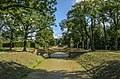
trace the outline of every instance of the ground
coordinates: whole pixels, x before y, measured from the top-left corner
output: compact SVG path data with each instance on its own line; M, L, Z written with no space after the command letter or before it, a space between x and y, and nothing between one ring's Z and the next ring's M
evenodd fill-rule
M67 55L61 52L61 55L60 52L58 52L56 53L53 55L51 56L55 57L54 55L56 55L57 57L57 58L53 58L44 60L43 62L39 64L35 71L28 75L29 76L25 79L90 79L90 78L83 67L74 60L66 59L65 58L63 59L59 58L61 57L63 56L63 57L67 56ZM59 57L58 56L61 56Z

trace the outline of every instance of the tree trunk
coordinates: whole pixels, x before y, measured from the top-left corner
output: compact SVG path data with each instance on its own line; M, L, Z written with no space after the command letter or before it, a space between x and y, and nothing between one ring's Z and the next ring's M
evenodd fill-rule
M82 49L84 49L84 36L82 34Z
M13 46L13 31L11 31L10 38L10 50L12 50Z
M25 38L24 40L23 51L26 51L27 44L27 40Z
M107 50L107 43L106 36L107 36L106 32L106 28L104 27L106 27L104 22L103 20L104 32L104 40L105 50Z
M95 51L94 40L94 24L92 19L91 22L91 47L92 51Z
M77 42L77 48L79 48L79 42Z
M89 50L89 42L90 42L89 38L87 38L87 50Z
M115 43L115 50L119 49L118 48L118 38L116 36Z
M29 26L26 26L24 36L24 42L23 47L23 51L26 51L27 44L27 40L28 32L27 33L28 29Z

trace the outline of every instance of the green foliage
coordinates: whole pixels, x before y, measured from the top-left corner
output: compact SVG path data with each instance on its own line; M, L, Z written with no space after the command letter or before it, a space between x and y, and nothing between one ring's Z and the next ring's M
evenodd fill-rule
M30 46L31 48L35 48L35 42L30 42Z
M10 43L4 43L3 42L2 47L10 47Z
M75 47L81 47L85 49L91 49L91 47L94 52L95 48L97 49L101 49L105 50L109 49L118 49L119 47L119 40L120 36L119 32L120 28L119 25L120 27L120 1L118 0L112 1L114 0L102 0L104 1L98 0L93 0L89 1L85 0L84 1L80 1L79 3L74 4L72 10L69 11L67 15L67 19L61 21L60 25L61 29L63 32L63 40L64 40L63 44L65 44L69 46L71 42L71 38L74 42Z
M36 38L36 43L40 45L41 46L51 46L55 45L55 40L53 36L53 30L49 27L50 28L46 28L38 32L37 31Z
M23 42L14 42L14 47L23 47Z
M0 16L0 19L2 19L0 23L3 23L0 29L1 30L2 28L2 38L3 40L8 39L10 43L10 44L14 41L24 41L23 48L24 46L24 51L26 51L26 46L30 47L29 45L31 44L26 44L25 42L29 40L32 41L33 39L31 38L35 38L35 33L40 31L45 28L55 25L55 18L54 13L56 10L57 9L53 6L56 4L56 0L44 0L46 1L40 0L21 0L23 1L19 0L18 1L14 0L9 0L11 1L5 0L7 1L0 1L1 2L0 5L0 14L3 16ZM7 35L8 34L10 35Z

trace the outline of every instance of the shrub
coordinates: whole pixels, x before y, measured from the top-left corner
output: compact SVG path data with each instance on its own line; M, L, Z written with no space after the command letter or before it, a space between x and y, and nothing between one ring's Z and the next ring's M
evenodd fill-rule
M24 42L13 42L13 47L23 47ZM33 47L35 47L35 43L33 42L27 42L27 46L28 48ZM10 47L10 43L3 43L3 45L0 41L0 48L1 46L6 47Z
M23 47L23 42L14 42L14 47Z
M10 47L10 43L3 43L2 46L5 47Z
M35 48L35 43L34 42L30 42L30 47Z

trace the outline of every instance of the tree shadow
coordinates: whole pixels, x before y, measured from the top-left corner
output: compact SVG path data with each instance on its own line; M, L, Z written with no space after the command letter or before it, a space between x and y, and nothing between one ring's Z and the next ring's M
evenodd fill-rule
M12 62L0 61L0 79L92 79L87 75L86 71L81 71L69 72L62 70L58 70L50 71L38 69L34 70L27 67L18 63L14 62L10 61Z
M91 69L90 69L86 71L90 73L91 76L92 74L93 79L120 79L120 60L109 60L111 61L106 61L101 64L102 65L92 67Z
M87 75L86 72L87 71L82 71L68 72L63 70L51 71L41 70L37 70L35 71L29 75L27 79L93 79Z
M23 65L16 63L17 62L12 62L0 61L0 79L21 79L26 77L29 72L30 74L31 70L32 72L33 70Z

